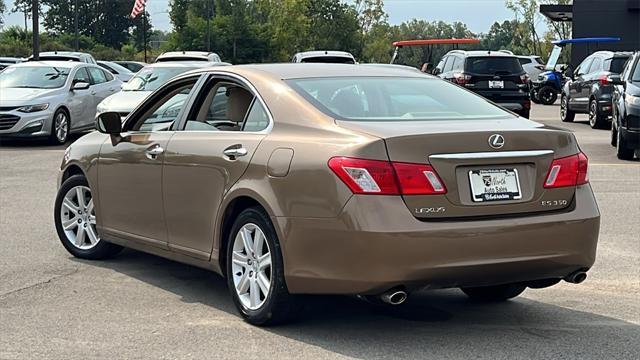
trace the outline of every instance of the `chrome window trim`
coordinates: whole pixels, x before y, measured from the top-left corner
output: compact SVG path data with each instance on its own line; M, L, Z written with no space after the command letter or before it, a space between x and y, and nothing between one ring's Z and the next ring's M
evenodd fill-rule
M522 158L529 157L542 156L554 154L554 150L536 150L532 151L513 151L491 152L458 153L444 154L437 154L429 156L429 159L463 160L477 159L500 158L510 157L513 158Z

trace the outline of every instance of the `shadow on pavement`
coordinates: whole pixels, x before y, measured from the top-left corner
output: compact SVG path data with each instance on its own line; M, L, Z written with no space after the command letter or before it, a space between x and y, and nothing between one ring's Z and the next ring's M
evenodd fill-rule
M304 296L305 310L297 321L287 325L261 329L266 331L343 355L358 358L475 358L506 359L525 358L634 359L639 351L640 326L620 320L591 313L578 311L523 298L500 304L480 304L469 301L459 290L422 291L412 294L406 304L399 307L376 307L352 297L340 296ZM131 250L125 250L118 258L102 262L81 262L88 264L108 268L178 295L185 303L200 303L239 317L232 303L224 279L211 272Z

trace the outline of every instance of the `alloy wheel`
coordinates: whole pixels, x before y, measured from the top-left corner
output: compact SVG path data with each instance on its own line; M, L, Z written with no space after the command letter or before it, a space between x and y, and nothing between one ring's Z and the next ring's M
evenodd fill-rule
M567 100L566 96L563 96L561 100L561 106L560 110L561 114L561 118L564 119L566 118L567 106Z
M64 112L60 111L55 117L54 122L54 128L56 139L61 143L66 142L68 134L68 118Z
M589 122L592 127L595 127L596 123L597 113L597 106L595 102L593 100L590 104L589 109Z
M250 223L246 223L238 232L235 237L233 245L232 272L234 288L243 306L251 310L257 310L264 304L268 297L271 286L271 269L272 259L270 250L263 231L256 224Z
M74 186L66 193L62 202L60 211L61 223L68 241L75 247L82 250L87 250L96 246L100 240L95 227L96 223L94 204L90 189L85 186Z

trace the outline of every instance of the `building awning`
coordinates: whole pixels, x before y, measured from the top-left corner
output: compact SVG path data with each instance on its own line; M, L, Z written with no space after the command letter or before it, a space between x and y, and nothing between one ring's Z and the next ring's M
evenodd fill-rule
M573 4L563 5L552 5L548 4L546 5L540 5L540 12L546 17L553 21L572 21L573 17Z

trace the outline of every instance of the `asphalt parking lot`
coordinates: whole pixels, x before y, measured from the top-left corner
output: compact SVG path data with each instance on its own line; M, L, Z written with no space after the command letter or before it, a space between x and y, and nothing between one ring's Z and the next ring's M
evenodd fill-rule
M135 359L139 358L170 359L238 358L245 359L328 358L387 358L391 359L438 358L516 359L521 358L572 359L637 359L640 344L640 162L619 161L609 143L609 131L590 129L583 115L573 124L560 123L557 106L534 106L532 118L550 125L565 127L575 132L581 146L590 159L590 177L602 214L602 220L597 261L586 282L579 285L565 283L543 290L528 290L516 300L503 304L474 304L457 290L425 291L413 294L405 306L380 310L353 298L333 296L311 298L301 321L285 326L261 329L245 324L236 314L223 280L213 273L130 250L109 261L91 262L74 259L60 245L55 232L52 213L58 168L64 149L40 143L3 143L0 147L0 359Z

